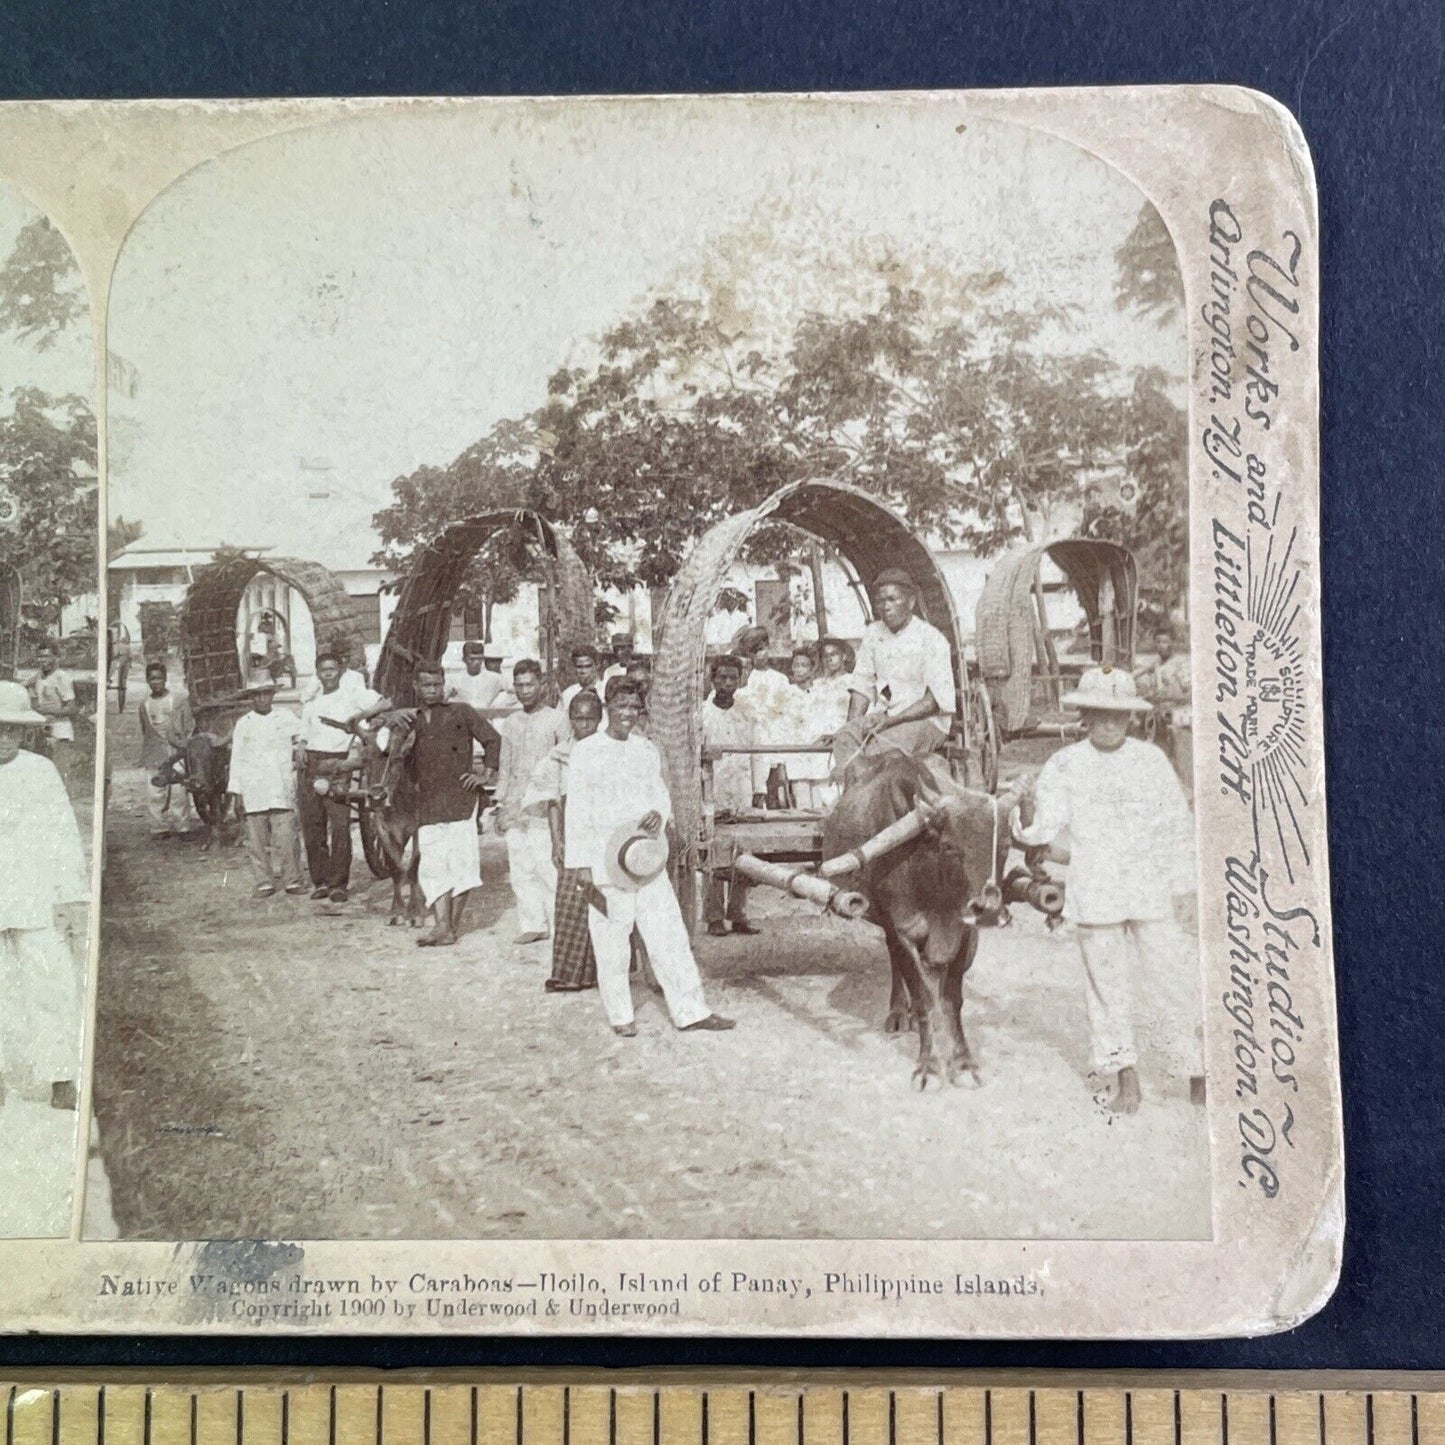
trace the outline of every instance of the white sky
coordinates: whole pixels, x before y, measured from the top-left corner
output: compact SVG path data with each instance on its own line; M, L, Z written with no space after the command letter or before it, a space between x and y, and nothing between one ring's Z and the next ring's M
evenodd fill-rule
M956 110L852 105L612 103L376 117L293 133L248 146L198 167L155 201L138 223L116 265L109 342L139 376L135 398L112 397L111 511L144 521L147 545L269 544L342 567L364 564L371 512L389 500L391 480L423 463L445 464L501 417L526 413L543 399L547 376L559 365L587 358L589 340L630 313L652 290L728 273L776 328L835 296L838 254L885 247L963 272L999 266L1015 277L1019 298L1078 305L1085 337L1124 365L1152 364L1183 371L1183 334L1114 310L1112 252L1135 222L1143 197L1120 173L1067 144L1024 129L973 121L958 135ZM322 488L334 500L307 503L306 492Z
M60 334L46 351L38 350L33 341L23 341L13 333L0 331L0 405L8 406L8 392L20 386L35 386L52 394L78 394L88 398L93 394L94 366L92 334L88 322L76 321ZM9 258L22 227L40 213L17 191L0 180L0 266Z

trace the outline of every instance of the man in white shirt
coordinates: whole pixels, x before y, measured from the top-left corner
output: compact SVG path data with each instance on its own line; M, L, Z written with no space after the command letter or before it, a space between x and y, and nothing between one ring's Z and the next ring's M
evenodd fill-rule
M748 624L734 637L734 652L744 666L743 684L737 695L737 703L752 720L757 744L789 741L794 689L788 677L771 666L766 658L772 637L765 627ZM781 756L759 754L752 757L752 782L755 807L784 806L781 789L786 779L786 764Z
M37 651L39 673L32 685L35 707L46 719L46 734L51 757L64 780L69 777L73 763L75 731L74 722L78 710L73 681L68 672L58 667L58 651L54 643L46 642Z
M513 674L513 691L521 707L498 723L501 746L496 798L497 808L496 827L507 843L509 877L517 908L518 945L530 945L550 938L557 881L545 806L527 805L526 797L533 775L552 749L572 734L565 715L543 703L543 677L540 663L530 658L517 662Z
M88 875L77 824L58 770L49 760L20 747L26 729L44 722L44 715L31 710L25 687L13 682L0 682L0 879L0 1101L6 1089L64 1109L75 1109L83 1022L82 977L89 892Z
M641 836L659 839L673 814L657 747L632 733L641 707L636 693L624 683L613 691L606 728L576 742L570 754L566 818L565 860L589 895L589 926L596 957L599 992L609 1021L618 1035L631 1038L636 1032L629 977L632 928L640 933L675 1026L684 1030L727 1030L734 1022L712 1013L706 1001L687 931L666 869L637 886L623 886L609 867L609 844L618 828L635 829Z
M301 876L295 814L297 780L292 756L300 724L292 714L274 711L275 682L266 682L247 689L253 710L238 719L233 730L227 792L239 798L244 809L246 849L255 880L255 897L272 897L279 883L287 894L298 895L307 891Z
M580 644L571 651L570 658L576 681L563 690L560 697L560 706L565 715L569 710L572 699L584 688L589 688L596 694L600 706L604 693L604 680L600 674L600 657L597 649L590 644Z
M1176 653L1173 632L1163 627L1155 635L1158 663L1136 674L1141 693L1155 704L1160 725L1158 741L1168 749L1187 796L1193 795L1192 701L1192 667L1189 653Z
M795 647L790 663L791 686L781 740L796 746L820 744L820 751L787 755L785 766L795 806L820 811L830 808L837 798L837 788L831 781L831 740L842 720L834 722L817 674L817 656L809 646Z
M500 674L485 668L486 655L485 644L476 640L469 640L463 644L464 673L453 681L447 692L447 699L463 702L482 713L493 707L497 699L504 691L504 682Z
M835 739L834 772L843 774L857 754L880 746L923 757L943 747L956 710L956 691L950 643L942 632L917 615L917 587L911 576L901 569L885 569L874 581L874 601L878 619L867 625L848 684L850 695L848 722Z
M736 701L742 678L742 664L736 656L724 655L715 659L711 668L712 692L699 708L699 729L703 748L754 746L757 730L750 713ZM745 879L733 876L726 885L721 875L713 872L708 878L705 894L705 914L709 935L724 936L730 931L741 934L755 934L760 930L747 918L746 905L749 887ZM717 813L737 813L750 807L752 802L752 756L748 754L724 754L711 760L712 800Z
M1198 950L1185 946L1175 915L1188 924L1196 907L1192 817L1174 770L1162 750L1127 735L1131 715L1149 711L1128 671L1107 667L1090 669L1063 703L1080 711L1088 737L1056 752L1027 786L1011 820L1013 839L1022 846L1047 846L1067 831L1069 858L1063 917L1075 925L1086 976L1086 1001L1095 1071L1114 1077L1113 1111L1134 1113L1142 1102L1134 1030L1134 954L1138 961L1138 993L1163 1024L1166 1046L1190 1081L1191 1098L1204 1100Z
M315 781L328 775L328 766L346 758L354 741L350 726L361 716L390 705L369 687L341 687L343 664L336 652L322 651L316 658L316 675L322 689L304 705L297 732L302 776L298 799L302 831L313 888L312 899L346 902L352 858L350 804L317 794Z

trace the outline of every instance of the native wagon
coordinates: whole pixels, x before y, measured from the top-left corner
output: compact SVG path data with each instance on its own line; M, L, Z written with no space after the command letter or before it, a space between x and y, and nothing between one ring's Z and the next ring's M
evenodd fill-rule
M570 647L579 639L591 637L594 629L593 581L568 538L535 511L513 508L478 514L452 524L417 552L400 586L397 606L382 646L375 682L376 689L400 708L415 706L414 673L418 662L440 659L450 638L458 595L479 553L502 544L524 554L538 575L539 661L555 690L572 681ZM381 835L382 813L394 797L399 774L378 760L372 775L351 795L358 800L363 847L369 865L378 877L394 876ZM505 713L487 708L482 714L494 721ZM483 807L491 795L484 791Z
M180 609L179 629L184 675L199 738L207 745L186 750L179 779L191 794L198 815L209 828L219 824L225 797L230 740L235 721L251 707L245 691L252 679L250 627L244 624L257 588L268 595L298 593L308 609L317 645L337 651L352 666L363 666L364 654L354 607L340 580L322 565L302 559L238 556L197 569Z
M854 487L831 481L806 481L784 487L751 511L726 519L701 537L672 584L663 613L649 704L649 733L661 750L675 814L674 877L685 918L697 928L702 884L712 876L738 876L812 901L845 917L862 917L869 900L848 884L859 866L918 835L923 819L910 814L845 859L822 860L824 813L801 807L719 810L714 801L713 766L726 753L819 753L817 744L704 749L699 732L699 708L706 694L706 624L730 568L750 535L759 527L783 524L824 544L840 566L870 620L873 580L888 567L906 569L917 585L918 613L950 639L955 689L953 721L942 755L961 789L996 794L1003 748L1041 737L1059 741L1077 734L1060 704L1070 669L1105 660L1127 666L1132 656L1137 587L1134 559L1128 550L1111 543L1079 539L1028 548L997 563L978 616L988 635L973 658L947 582L931 552L889 508ZM1061 662L1054 653L1038 578L1045 557L1058 566L1083 611L1087 658ZM1062 910L1063 891L1034 859L1004 879L1004 902L1027 902L1056 922ZM1032 705L1041 696L1052 706Z

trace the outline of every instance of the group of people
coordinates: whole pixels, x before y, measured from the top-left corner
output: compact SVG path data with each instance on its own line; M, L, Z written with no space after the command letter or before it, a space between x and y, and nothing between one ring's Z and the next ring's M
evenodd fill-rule
M623 1036L635 1032L629 980L645 955L679 1029L732 1028L709 1008L667 868L672 810L658 750L647 738L650 668L623 637L609 665L589 642L571 651L574 679L553 706L541 663L526 658L514 666L509 686L477 643L464 648L465 673L449 686L440 664L422 663L415 675L416 706L400 714L334 655L317 658L318 689L297 718L274 713L270 685L253 688L253 711L237 722L232 744L231 787L243 803L258 895L304 892L294 820L298 813L314 898L345 902L351 862L351 809L316 785L353 746L357 727L385 714L394 731L411 735L406 765L418 791L419 883L433 918L420 946L454 945L470 893L480 886L479 798L490 787L516 905L518 946L551 943L551 992L598 988L608 1021ZM1140 1102L1133 1005L1138 990L1171 998L1185 1009L1198 967L1182 958L1176 925L1193 895L1192 822L1185 793L1164 752L1129 735L1131 720L1157 707L1188 709L1189 671L1161 644L1161 661L1144 679L1147 698L1127 669L1092 668L1065 702L1079 710L1085 738L1061 749L1017 789L1012 839L1069 861L1065 914L1079 940L1095 1068L1114 1078L1113 1106L1128 1112ZM919 613L917 585L906 572L891 568L874 580L874 613L857 649L834 637L791 651L786 673L772 665L769 631L747 625L711 664L697 729L711 768L713 807L721 814L795 807L827 810L856 756L880 748L904 752L944 775L942 749L953 724L957 696L951 643ZM154 663L142 712L143 736L170 749L193 723ZM705 903L708 932L751 934L746 881L711 878ZM1180 1041L1192 1079L1203 1080L1197 1038ZM162 822L167 804L155 791L151 815Z
M1082 961L1093 1068L1111 1081L1110 1108L1134 1113L1141 1101L1135 1021L1137 999L1145 998L1172 1033L1167 1043L1197 1102L1204 1094L1197 949L1182 936L1197 929L1192 816L1182 779L1191 776L1189 662L1174 652L1172 634L1164 630L1156 639L1160 661L1140 676L1109 666L1090 668L1063 702L1079 712L1084 738L1061 749L1019 786L1008 823L1017 846L1044 849L1069 866L1064 915L1073 926ZM793 685L812 700L801 710L776 673L766 674L754 662L767 634L752 628L737 638L734 653L714 660L700 727L705 749L755 749L790 741L812 749L801 769L798 754L777 760L756 752L720 752L713 762L714 805L721 811L773 805L779 769L793 794L806 787L809 805L824 807L855 757L873 747L899 750L943 771L939 754L953 723L956 693L950 643L919 614L917 584L905 571L889 568L874 581L874 612L851 668L844 671L840 644L824 639L821 694L810 663L794 656ZM745 884L735 879L728 900L715 879L707 897L710 932L749 932ZM1170 754L1129 734L1131 723L1151 713L1162 714Z
M492 791L496 832L504 840L521 947L552 941L551 991L598 989L607 1019L622 1037L636 1034L630 988L636 960L645 954L679 1030L720 1032L735 1025L709 1008L667 867L672 812L658 751L638 730L645 716L647 663L626 649L604 670L598 649L582 643L572 656L577 681L564 692L565 707L550 705L543 665L530 658L515 663L508 687L478 643L465 646L463 674L449 682L441 663L419 663L413 677L414 706L398 709L331 651L316 658L316 686L298 714L275 708L276 682L268 676L244 690L251 707L233 726L227 788L240 802L258 900L283 892L330 903L346 903L352 860L352 811L337 780L368 730L381 752L396 748L414 788L418 885L432 918L416 944L444 948L457 943L470 894L481 886L479 833L483 795ZM149 809L157 834L189 828L190 803L166 769L196 732L187 699L173 692L163 663L147 668L148 693L139 710ZM301 873L303 847L310 883Z

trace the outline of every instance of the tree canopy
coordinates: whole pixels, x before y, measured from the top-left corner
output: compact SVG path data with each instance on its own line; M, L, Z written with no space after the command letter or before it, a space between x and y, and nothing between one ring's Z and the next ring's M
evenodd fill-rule
M53 396L33 386L20 386L0 395L0 497L11 520L0 528L0 557L21 571L27 604L48 628L55 625L66 602L98 590L98 497L95 417L88 401L79 395ZM87 314L84 290L75 261L59 232L43 217L23 225L8 259L0 267L0 330L11 331L37 350L47 350L66 327Z
M12 331L42 351L50 348L64 329L89 313L83 282L67 242L46 217L35 217L22 227L11 252L0 271L0 331Z
M394 501L374 518L384 544L376 560L393 567L450 521L492 506L527 505L569 528L578 553L604 585L663 587L671 580L695 536L723 517L755 505L782 484L813 476L847 481L886 499L923 533L986 554L1049 529L1056 514L1120 541L1139 539L1146 586L1163 594L1177 585L1183 563L1185 418L1162 372L1128 372L1080 334L1079 318L1060 306L1020 306L1006 276L996 271L944 276L892 261L871 293L863 288L844 312L805 312L785 339L763 339L716 293L659 295L598 338L591 363L558 370L532 413L500 422L448 467L424 467L394 482ZM1127 242L1117 295L1121 304L1152 313L1158 306ZM1135 507L1094 501L1098 477L1128 472L1138 493ZM797 556L798 541L775 532L759 538L760 555ZM478 570L505 586L505 570Z
M34 605L46 626L56 625L60 609L72 599L97 590L98 517L94 415L80 396L51 397L37 389L21 387L10 392L11 411L0 415L0 494L9 498L15 520L0 530L0 556L20 569L28 605Z

